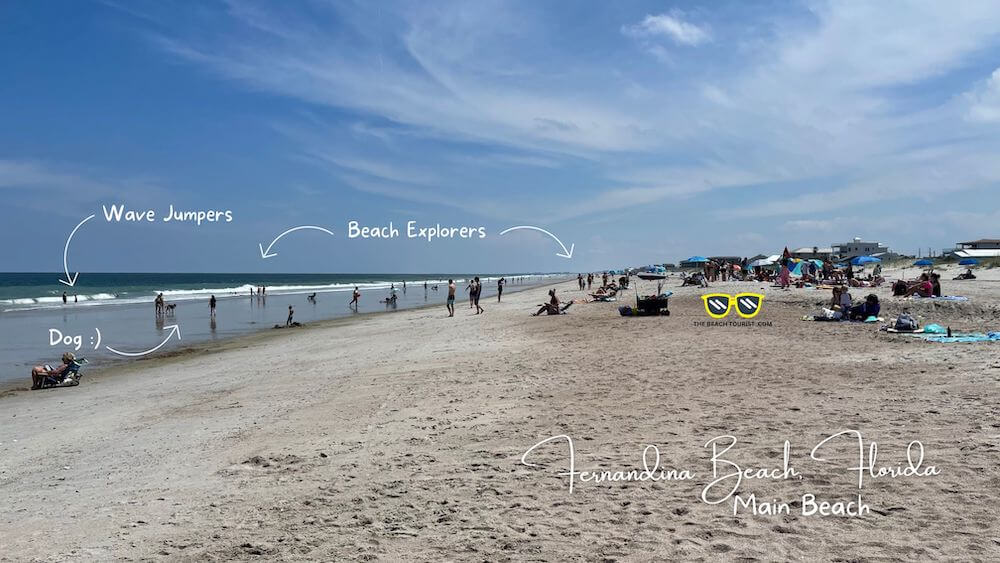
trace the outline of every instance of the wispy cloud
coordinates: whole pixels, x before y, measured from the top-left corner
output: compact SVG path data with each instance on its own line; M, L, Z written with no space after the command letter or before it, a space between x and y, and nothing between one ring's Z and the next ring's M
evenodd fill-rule
M628 35L641 37L662 36L669 38L678 45L691 46L696 46L711 40L711 36L707 29L684 20L679 12L674 12L670 14L648 15L639 23L622 27L622 32Z
M990 77L966 95L969 105L967 117L972 121L989 123L1000 122L1000 68L994 70Z
M253 89L283 96L320 111L344 112L358 147L328 143L333 128L316 125L314 134L300 140L302 152L324 158L334 174L348 174L357 188L415 202L428 186L446 206L477 167L537 168L536 175L518 175L496 215L519 209L548 208L552 220L607 216L624 209L703 196L717 190L752 190L760 196L738 209L724 211L719 217L775 217L790 225L804 214L836 212L867 200L884 209L923 197L981 189L1000 179L994 163L1000 137L986 126L1000 119L1000 71L972 84L967 77L1000 47L1000 12L994 3L969 0L960 9L938 2L910 2L904 9L889 3L811 2L762 15L724 9L688 14L675 11L605 25L612 38L592 49L593 34L575 36L543 7L470 3L436 5L317 5L312 22L266 4L234 4L224 11L198 10L194 16L213 33L148 32L154 46L168 55ZM670 72L645 62L647 52L670 63Z

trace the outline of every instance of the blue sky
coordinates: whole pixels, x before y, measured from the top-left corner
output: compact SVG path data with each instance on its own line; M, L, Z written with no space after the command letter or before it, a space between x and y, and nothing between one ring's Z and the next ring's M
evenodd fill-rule
M74 240L71 268L86 271L308 271L365 272L585 270L677 260L690 255L771 253L787 246L826 245L859 236L879 240L902 252L950 247L957 240L1000 236L1000 9L995 2L593 2L302 2L6 2L0 5L0 69L0 195L2 202L3 271L59 271L65 237L80 219L115 201L137 208L232 209L234 223L203 226L86 224ZM344 227L351 218L368 224L405 223L487 226L486 241L347 241ZM302 223L330 227L338 236L302 231L281 239L278 257L262 262L256 245ZM538 233L494 234L521 223L543 227L577 247L571 262L557 257L558 245Z

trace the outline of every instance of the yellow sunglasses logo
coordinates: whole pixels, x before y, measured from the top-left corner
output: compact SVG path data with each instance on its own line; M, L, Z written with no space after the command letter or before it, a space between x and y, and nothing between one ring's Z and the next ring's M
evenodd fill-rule
M740 317L748 319L756 316L762 309L764 295L756 293L741 293L734 295L719 293L702 295L706 311L710 317L717 319L725 318L730 312L735 303L737 313Z

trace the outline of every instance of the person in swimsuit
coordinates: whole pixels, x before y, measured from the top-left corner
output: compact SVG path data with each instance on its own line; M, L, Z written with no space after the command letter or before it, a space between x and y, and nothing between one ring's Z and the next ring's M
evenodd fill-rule
M448 283L448 295L447 299L446 306L449 312L449 317L454 317L454 310L455 296L456 286L453 280L449 278Z
M476 314L484 313L484 309L479 305L481 292L482 292L482 284L479 278L480 277L476 277L474 283L474 305L477 310Z
M286 322L286 326L290 326L292 325L294 312L292 305L288 305L288 316Z
M359 299L361 294L357 285L354 289L352 299L350 303L349 302L349 307L354 306L355 309L357 309L359 303Z
M504 284L505 285L506 281L504 277L501 277L497 282L498 303L500 302L503 289Z
M217 303L215 295L211 295L209 303L210 307L210 315L213 319L214 318L216 314L216 303Z

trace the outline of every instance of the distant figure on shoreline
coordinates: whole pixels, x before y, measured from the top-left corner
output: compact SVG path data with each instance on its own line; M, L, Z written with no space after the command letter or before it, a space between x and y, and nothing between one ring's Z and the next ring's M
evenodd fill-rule
M449 311L449 317L454 317L454 310L455 296L456 286L453 280L449 278L448 283L448 295L446 303L447 310Z
M78 303L78 297L75 293L74 298L74 303Z
M497 297L498 303L500 302L503 289L504 285L505 285L506 281L504 277L501 277L497 282Z
M210 315L213 319L214 318L216 314L216 306L217 302L216 298L213 293L210 298L209 303L210 311Z
M159 293L155 299L154 304L155 313L158 317L164 313L164 307L165 303L164 301L163 294Z
M292 305L288 305L288 314L285 327L286 326L291 326L293 318L294 312Z
M307 301L311 302L315 304L316 300L316 296L317 294L315 292L308 296L307 297Z
M62 300L64 305L67 304L67 296L66 292L63 292L62 296Z
M349 303L349 307L354 306L356 311L359 304L359 300L361 293L358 286L355 286L351 302Z
M476 315L486 311L479 305L482 288L482 284L478 276L474 278L474 305L476 309Z

